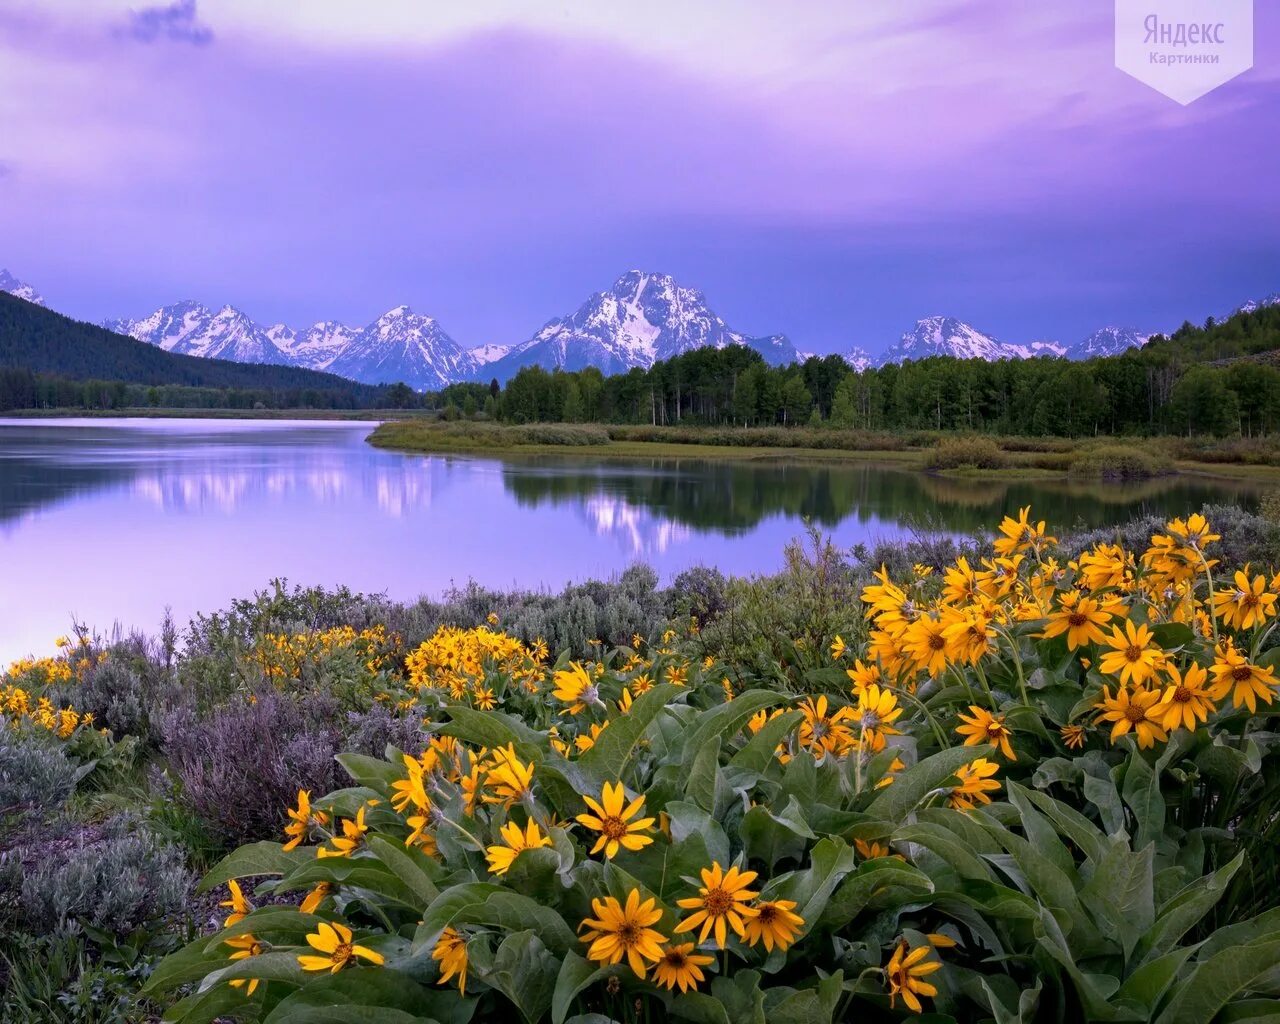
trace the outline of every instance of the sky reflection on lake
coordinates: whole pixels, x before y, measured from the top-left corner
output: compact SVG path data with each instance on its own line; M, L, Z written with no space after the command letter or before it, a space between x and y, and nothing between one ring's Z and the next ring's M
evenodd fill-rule
M785 545L810 517L844 546L902 535L923 515L945 530L968 532L1029 501L1055 524L1115 522L1142 508L1184 511L1209 499L1251 501L1247 486L1178 480L1125 488L1017 482L1007 485L948 480L867 464L725 463L692 459L600 462L564 457L500 460L398 455L367 446L368 423L193 420L0 420L0 661L47 649L76 619L106 633L116 624L155 631L168 605L181 624L198 611L213 611L283 575L296 583L337 585L409 599L473 579L493 587L557 588L572 580L610 576L636 561L650 562L665 580L689 565L706 564L743 574L777 569Z

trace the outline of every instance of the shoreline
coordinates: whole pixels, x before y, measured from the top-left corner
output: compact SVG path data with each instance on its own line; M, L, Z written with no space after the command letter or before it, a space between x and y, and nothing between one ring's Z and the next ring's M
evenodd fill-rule
M1214 478L1258 485L1260 490L1280 483L1280 467L1255 464L1175 460L1169 472L1148 476L1114 480L1103 477L1072 475L1067 469L1035 465L1036 452L1008 452L1011 464L1002 468L984 469L969 467L933 471L924 466L928 448L836 448L747 446L661 441L612 440L604 444L492 443L446 428L411 427L406 431L388 423L390 429L376 428L365 440L375 448L409 454L508 459L551 456L605 459L683 459L764 463L783 461L830 463L871 464L948 479L1002 482L1018 480L1035 481L1074 481L1091 484L1134 484L1176 478Z

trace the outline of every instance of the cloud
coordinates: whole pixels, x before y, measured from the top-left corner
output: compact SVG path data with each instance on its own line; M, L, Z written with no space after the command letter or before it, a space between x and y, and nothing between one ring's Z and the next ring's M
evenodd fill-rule
M196 0L175 0L167 6L148 7L130 12L128 25L124 28L122 34L139 41L148 43L167 41L202 46L212 43L214 36L212 30L197 19Z

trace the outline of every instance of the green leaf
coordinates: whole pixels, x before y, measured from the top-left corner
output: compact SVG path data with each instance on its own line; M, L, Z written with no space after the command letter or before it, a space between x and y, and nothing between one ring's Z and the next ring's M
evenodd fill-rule
M719 763L720 745L720 736L712 736L700 747L689 768L685 790L686 797L710 813L714 813L717 783L720 769Z
M594 745L577 760L578 766L601 782L620 780L633 751L651 722L658 716L681 688L669 683L656 685L636 698L627 714L615 717L599 736Z
M994 882L995 877L987 863L950 830L940 824L922 821L896 829L891 836L891 841L913 843L928 849L947 863L962 877Z
M687 731L683 756L683 765L686 771L690 770L700 751L714 739L718 741L734 736L745 727L751 718L759 711L783 703L784 697L776 691L756 689L744 692L728 702L720 704L700 714Z
M414 944L416 948L428 940L433 944L436 936L447 926L484 925L512 932L531 930L536 932L547 947L558 954L563 954L576 946L576 935L556 911L528 897L490 883L468 882L444 890L428 907L418 928Z
M529 728L519 718L496 710L483 712L462 704L449 704L444 709L450 716L451 721L438 728L439 733L457 738L471 744L492 749L514 744L522 757L528 758L534 753L544 753L549 747L549 741L545 735Z
M608 967L598 968L578 954L571 951L566 953L561 963L555 984L551 1005L552 1024L562 1024L578 994L590 985L615 973L615 968Z
M1155 641L1163 650L1168 651L1194 643L1195 635L1190 627L1182 623L1169 622L1156 625L1151 628Z
M168 991L187 983L197 981L213 970L226 966L228 952L210 948L208 937L202 937L163 958L154 968L142 988L143 994L150 995Z
M1169 950L1217 904L1243 862L1245 855L1243 851L1230 862L1212 874L1197 879L1182 889L1160 908L1159 915L1144 939L1148 958L1157 957Z
M1235 995L1248 990L1253 981L1271 972L1280 961L1280 939L1261 943L1230 947L1196 965L1178 987L1176 994L1155 1024L1208 1024Z
M534 931L527 930L508 935L499 946L492 965L483 975L483 980L506 995L529 1024L535 1024L551 1007L559 970L559 961L547 949Z
M286 997L264 1019L263 1024L423 1024L431 1019L421 1015L430 995L424 987L407 974L385 967L360 966L338 972L308 978L304 987Z
M817 989L805 989L784 994L781 998L771 999L780 989L770 989L766 994L765 1014L769 1024L830 1024L843 989L843 972L838 971L818 981Z
M351 888L362 889L419 912L427 904L384 863L375 857L362 856L352 858L344 857L315 858L295 869L281 883L281 889L307 889L322 881Z
M1116 999L1136 1002L1153 1011L1185 962L1194 950L1190 947L1184 947L1150 960L1133 972L1121 987Z
M369 836L368 844L371 851L403 884L406 891L414 894L418 901L413 905L415 909L422 910L439 895L439 890L423 865L432 863L420 851L409 849L382 836Z
M1120 942L1127 958L1132 954L1140 939L1151 927L1155 919L1154 888L1154 843L1137 852L1130 850L1127 843L1117 839L1111 841L1109 848L1080 893L1081 899L1092 910L1104 933Z
M1155 771L1137 750L1132 749L1125 767L1121 791L1123 799L1133 812L1137 825L1133 846L1140 848L1156 841L1163 831L1165 819L1165 803L1160 787L1160 764Z
M816 841L817 837L805 821L799 804L793 795L779 814L775 814L763 805L752 806L743 817L739 830L748 857L763 860L771 871L778 861L787 858L799 861L803 855L808 841Z
M228 881L247 877L285 875L303 863L315 859L315 850L298 848L291 851L284 851L281 843L261 841L242 846L218 862L202 879L197 891L203 892Z
M775 750L794 729L803 716L800 711L788 711L769 720L731 759L729 763L735 767L762 772L766 771L775 761Z
M992 748L986 744L970 747L955 747L941 751L898 773L893 783L882 790L866 809L869 816L900 825L928 794L953 777L958 769L991 752Z
M798 904L795 912L804 919L805 925L800 931L801 935L808 934L822 915L837 886L855 867L855 858L852 848L841 840L833 838L824 838L814 845L810 852L810 868L793 873L777 886L777 894Z
M406 778L407 770L402 762L391 763L385 760L356 753L337 754L336 759L357 784L386 794L393 783Z
M726 866L731 860L730 842L722 826L704 810L693 803L678 801L667 805L665 810L669 817L671 834L673 843L679 844L695 833L700 835L711 858Z
M839 928L852 920L871 904L872 900L894 889L902 890L904 897L934 891L934 885L931 879L915 866L890 856L862 862L854 872L844 879L825 905L817 908L820 914L819 921L823 926ZM806 915L805 919L807 924L813 919Z

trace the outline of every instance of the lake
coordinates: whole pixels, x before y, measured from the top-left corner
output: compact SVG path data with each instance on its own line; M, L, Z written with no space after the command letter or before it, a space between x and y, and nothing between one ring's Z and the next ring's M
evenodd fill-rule
M778 569L784 546L810 518L844 546L903 536L919 523L959 534L988 526L1025 503L1056 525L1109 523L1146 510L1179 514L1211 500L1256 504L1254 488L1236 481L1177 478L1125 486L1015 481L996 483L948 479L862 462L720 462L694 458L602 461L567 455L503 460L479 457L401 455L366 445L370 423L239 420L0 420L0 661L48 650L77 620L107 634L116 625L155 631L168 605L181 624L198 611L214 611L281 576L300 584L341 584L406 600L473 579L492 587L557 588L570 581L609 576L639 560L652 564L664 580L690 565L705 564L740 574Z

